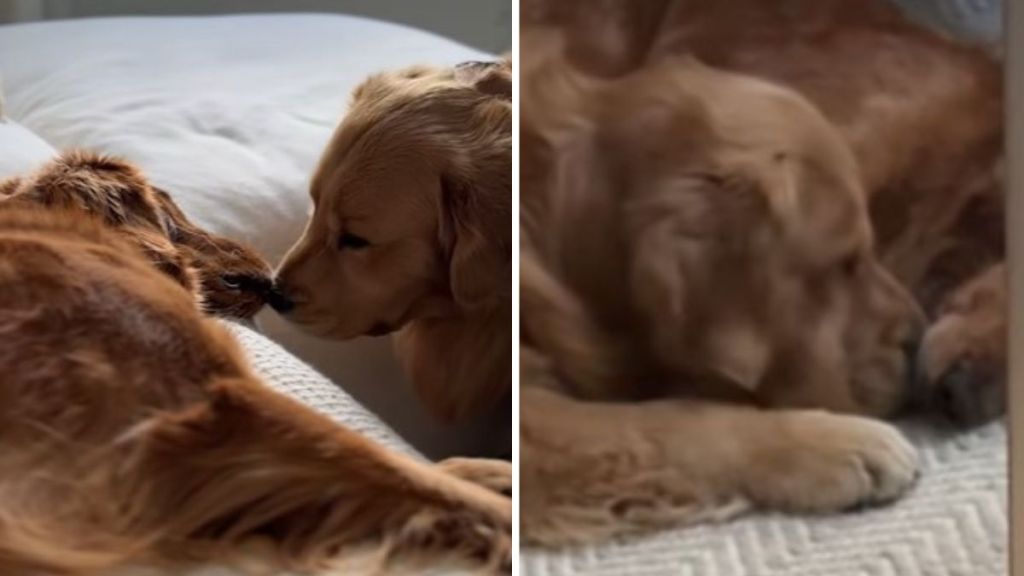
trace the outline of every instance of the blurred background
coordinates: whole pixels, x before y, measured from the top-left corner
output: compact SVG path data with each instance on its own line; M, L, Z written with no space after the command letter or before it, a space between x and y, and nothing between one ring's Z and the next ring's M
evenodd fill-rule
M404 24L439 34L480 50L497 53L510 49L512 45L512 17L513 3L509 0L427 0L410 2L405 0L95 0L0 0L0 23L110 16L140 15L198 15L285 12L312 12L357 15Z

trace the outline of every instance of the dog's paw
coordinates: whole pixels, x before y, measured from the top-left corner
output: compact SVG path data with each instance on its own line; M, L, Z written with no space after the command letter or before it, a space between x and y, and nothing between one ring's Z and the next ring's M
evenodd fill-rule
M847 416L815 411L788 413L780 423L783 428L773 438L759 443L745 472L747 491L751 500L762 506L798 512L830 512L889 502L901 496L916 482L919 468L918 457L915 449L896 428L883 422L856 416Z
M510 497L512 496L513 482L513 468L510 462L499 460L471 458L449 458L437 463L438 468L447 473L462 479L484 487L494 492Z
M391 552L399 554L417 554L430 553L456 557L471 561L499 573L511 573L512 544L511 535L511 510L508 515L480 515L468 510L452 510L424 509L409 518L399 530L392 542Z

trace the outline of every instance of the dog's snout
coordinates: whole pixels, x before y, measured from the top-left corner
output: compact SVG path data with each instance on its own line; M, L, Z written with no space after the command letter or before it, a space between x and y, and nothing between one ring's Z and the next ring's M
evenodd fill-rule
M272 284L268 292L268 304L277 312L281 314L286 314L292 311L295 307L295 301L284 286L277 284Z
M932 399L935 407L942 415L954 424L963 427L971 427L983 424L999 416L1005 409L1005 394L1003 382L992 373L973 362L962 360L955 363L936 383Z
M954 367L945 373L936 384L934 395L934 400L936 407L940 413L954 423L963 425L972 419L972 414L976 412L976 403L971 390L972 374L965 363L957 363Z
M929 403L930 392L928 382L921 365L922 361L921 352L924 335L923 330L915 329L899 343L903 356L905 368L905 375L908 389L907 404L911 408L924 406Z
M922 334L916 331L913 335L903 340L900 345L902 351L909 365L912 367L916 364L916 362L922 339Z

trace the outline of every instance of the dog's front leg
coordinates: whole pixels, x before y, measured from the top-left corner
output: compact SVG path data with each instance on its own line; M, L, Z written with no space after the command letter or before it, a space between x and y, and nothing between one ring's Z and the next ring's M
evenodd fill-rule
M917 475L916 450L890 425L867 418L807 410L765 410L699 401L664 401L628 404L577 401L544 388L525 388L521 392L520 493L521 524L523 541L545 545L598 541L625 533L726 518L753 507L798 512L831 512L895 499L910 487Z

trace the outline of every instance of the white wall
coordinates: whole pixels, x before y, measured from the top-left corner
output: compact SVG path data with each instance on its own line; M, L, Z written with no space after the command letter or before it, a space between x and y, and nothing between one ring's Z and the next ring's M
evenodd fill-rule
M362 15L411 25L440 34L477 48L498 53L512 47L512 0L0 0L0 22L13 22L52 19L123 15L199 15L256 12L326 12Z

